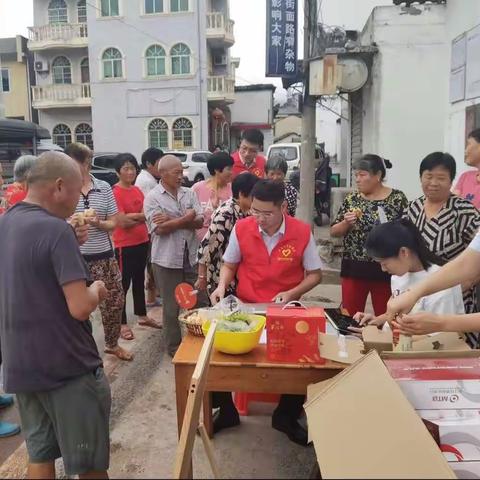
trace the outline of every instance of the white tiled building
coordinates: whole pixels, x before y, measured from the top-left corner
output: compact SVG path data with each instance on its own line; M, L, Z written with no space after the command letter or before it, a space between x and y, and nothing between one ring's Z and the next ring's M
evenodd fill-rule
M234 44L233 23L229 18L229 0L34 0L34 26L30 30L29 47L35 52L37 84L33 89L33 106L40 111L40 124L51 130L54 141L63 146L73 140L94 144L95 151L129 151L138 156L147 147L152 145L165 149L205 149L219 138L219 123L221 130L220 139L229 138L229 104L234 101L235 65L229 54L229 47Z

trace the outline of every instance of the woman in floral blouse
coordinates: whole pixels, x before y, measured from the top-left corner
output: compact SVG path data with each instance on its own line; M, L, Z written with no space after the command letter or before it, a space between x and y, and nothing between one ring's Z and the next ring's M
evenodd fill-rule
M391 293L389 275L382 271L380 264L368 257L364 247L368 234L376 224L391 221L401 216L408 203L406 196L401 191L390 188L383 184L387 168L391 168L391 163L377 155L367 154L355 162L353 166L357 190L346 197L331 227L331 235L335 237L344 237L344 249L341 268L342 286L342 298L343 306L351 315L364 311L368 294L371 294L374 311L377 316L384 313Z
M220 276L220 269L223 255L227 247L231 232L237 220L246 217L249 213L252 201L251 194L253 187L260 178L250 173L246 172L239 175L232 181L232 189L233 197L220 206L213 214L209 228L200 245L198 256L199 261L198 268L198 278L195 287L210 294L217 288Z
M285 180L288 169L288 164L283 156L278 154L273 156L266 162L265 171L266 177L267 179L282 183L285 185L285 198L287 202L287 212L290 216L294 217L296 213L297 203L297 191L293 185Z

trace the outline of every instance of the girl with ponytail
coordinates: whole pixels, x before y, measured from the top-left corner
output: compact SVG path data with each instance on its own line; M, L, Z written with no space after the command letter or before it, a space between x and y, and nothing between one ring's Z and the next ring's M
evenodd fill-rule
M399 219L394 221L381 224L373 228L367 238L365 247L369 256L379 263L382 270L391 275L391 286L392 296L396 297L407 290L430 274L438 270L445 262L430 251L427 247L420 232L409 219ZM422 298L417 303L416 309L432 313L443 314L465 314L461 285L453 287ZM358 313L354 316L361 325L372 324L380 326L386 322L386 315L375 317L369 314Z

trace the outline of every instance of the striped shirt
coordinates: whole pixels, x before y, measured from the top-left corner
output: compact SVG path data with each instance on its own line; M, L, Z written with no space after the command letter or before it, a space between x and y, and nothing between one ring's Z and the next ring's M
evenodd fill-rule
M108 183L91 176L92 182L92 187L87 195L81 194L76 210L76 214L83 212L87 209L94 209L100 221L105 221L109 217L118 213L118 210L112 189ZM106 254L111 253L113 256L113 249L109 233L94 227L90 226L88 233L88 241L80 247L81 252L84 256Z

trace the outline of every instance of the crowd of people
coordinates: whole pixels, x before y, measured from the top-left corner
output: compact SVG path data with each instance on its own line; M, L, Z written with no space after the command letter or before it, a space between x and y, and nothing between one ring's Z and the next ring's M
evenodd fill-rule
M106 478L109 464L109 441L110 389L90 323L90 315L99 308L105 337L104 352L125 361L133 360L133 353L119 345L119 339L133 340L134 332L128 323L125 298L131 288L134 314L139 325L162 330L167 355L174 356L182 340L175 288L184 281L198 289L198 307L216 304L230 293L247 303L287 302L297 300L321 282L323 266L309 225L295 218L298 191L286 180L289 165L281 155L266 160L262 155L263 135L259 130L246 130L233 156L219 147L206 161L211 178L186 188L182 163L176 156L149 147L139 161L130 153L119 154L114 161L119 182L113 187L91 175L92 151L85 145L73 143L63 153L49 152L38 157L20 156L15 165L15 181L6 191L0 223L0 334L4 390L16 396L29 456L29 477L52 478L55 474L54 460L62 456L67 474L88 478ZM331 235L345 239L341 270L343 306L363 325L393 326L408 334L444 331L466 331L469 343L477 349L480 326L476 290L480 274L480 211L480 129L470 134L466 151L466 163L477 168L462 175L454 188L456 161L447 153L435 152L422 159L418 170L424 195L410 202L402 192L385 184L390 162L375 154L364 155L353 164L356 189L348 195L332 221ZM305 397L283 394L272 418L272 426L300 445L307 445L307 432L298 421ZM213 397L215 432L237 425L241 422L230 393L216 392ZM0 437L18 433L19 426L0 421ZM148 316L148 307L163 304L161 323ZM0 408L14 403L11 395L0 396ZM372 300L374 313L364 313L368 294Z

